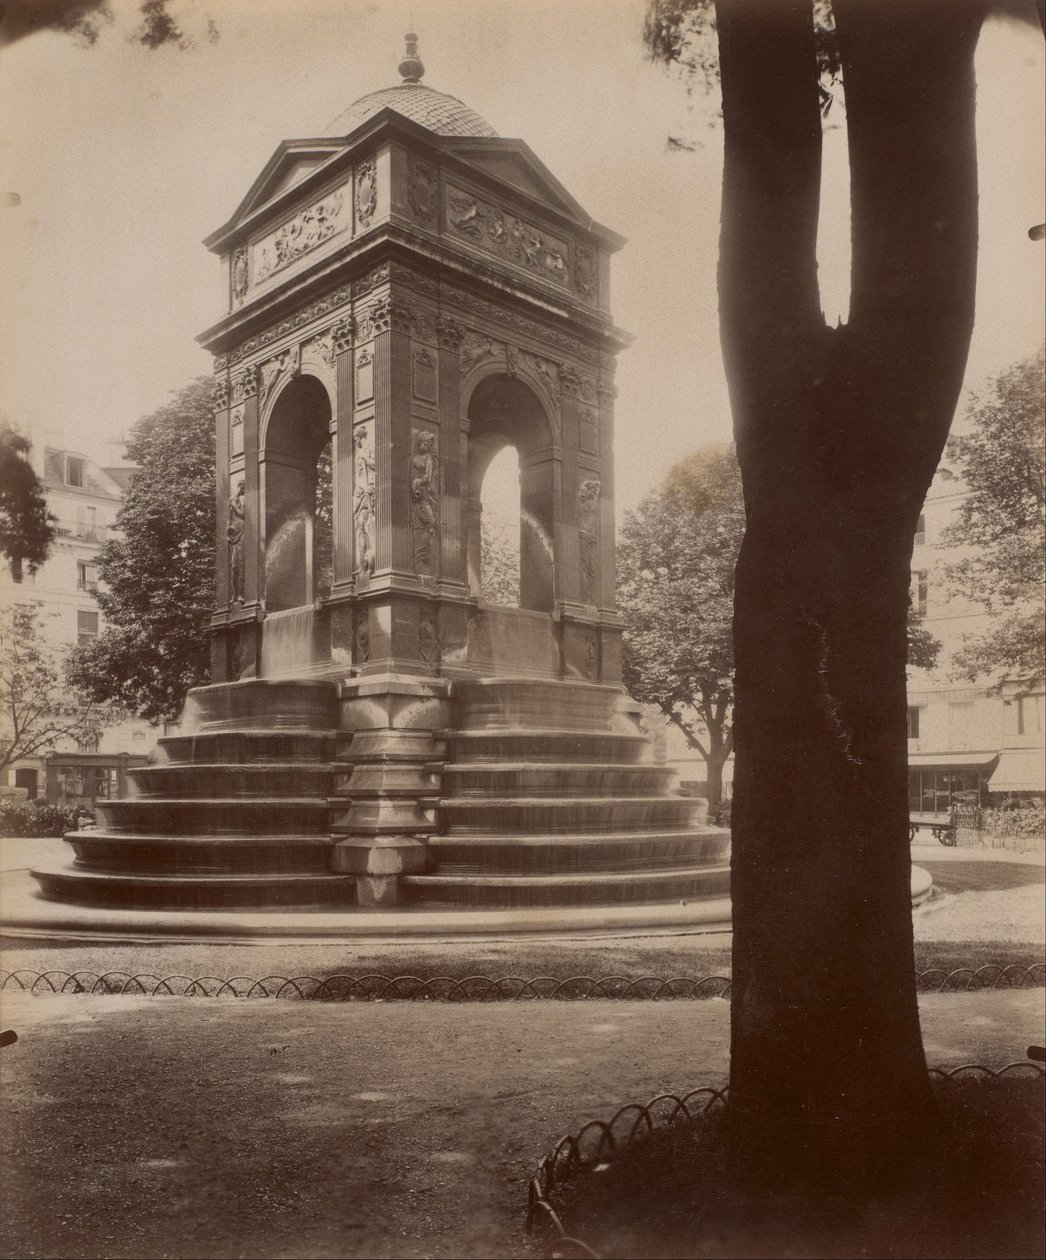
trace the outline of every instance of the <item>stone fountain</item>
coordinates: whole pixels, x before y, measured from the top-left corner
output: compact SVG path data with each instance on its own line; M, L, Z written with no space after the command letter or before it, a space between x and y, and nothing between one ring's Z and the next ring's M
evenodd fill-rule
M609 316L609 260L623 240L591 219L522 141L501 138L463 102L424 86L415 36L409 36L399 84L359 99L321 136L282 143L225 225L206 241L223 265L228 309L200 340L215 356L218 533L217 608L211 621L212 685L191 691L179 733L162 738L149 765L133 772L134 796L99 805L100 828L67 836L75 860L33 873L46 897L87 905L175 910L446 911L644 905L726 896L728 833L700 822L703 803L674 794L621 684L620 620L615 610L613 417L615 356L629 341ZM519 608L495 607L482 599L481 517L484 473L504 446L516 449L520 472Z

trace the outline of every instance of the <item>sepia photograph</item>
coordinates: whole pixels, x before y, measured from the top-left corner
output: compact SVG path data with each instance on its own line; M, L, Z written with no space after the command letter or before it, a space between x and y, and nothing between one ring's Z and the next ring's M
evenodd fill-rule
M9 1260L421 1260L431 1257L781 1258L1046 1256L1046 1165L1046 8L1027 0L0 0L0 1254Z

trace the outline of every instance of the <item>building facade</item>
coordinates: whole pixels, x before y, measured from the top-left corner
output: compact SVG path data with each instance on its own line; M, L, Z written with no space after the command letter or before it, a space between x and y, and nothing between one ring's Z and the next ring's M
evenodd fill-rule
M909 807L913 813L944 813L958 793L975 793L980 804L998 804L1008 798L1044 794L1043 680L989 677L974 683L955 678L954 657L968 639L989 634L993 618L982 607L949 594L945 568L963 557L962 549L946 544L945 534L969 492L959 476L942 464L935 475L920 518L912 560L912 600L924 615L924 627L942 643L937 666L932 670L909 670L908 748L909 752Z
M0 597L5 607L33 607L40 640L57 660L77 644L97 637L104 623L95 596L98 586L98 554L113 526L130 470L125 468L104 468L80 452L46 445L33 451L33 464L45 492L48 509L56 519L56 536L48 559L34 574L5 566L0 574ZM30 799L42 799L66 809L92 808L97 800L114 798L125 792L127 767L141 763L154 746L157 732L148 722L129 717L114 724L89 723L77 738L61 738L54 747L10 764L0 790L18 789Z

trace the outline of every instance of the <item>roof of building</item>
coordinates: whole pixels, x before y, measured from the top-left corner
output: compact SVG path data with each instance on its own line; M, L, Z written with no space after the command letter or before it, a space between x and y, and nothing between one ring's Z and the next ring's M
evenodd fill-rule
M122 488L108 472L79 452L47 447L44 452L43 470L41 481L48 490L62 490L109 499L120 499ZM83 460L83 486L72 486L67 479L67 457Z
M370 93L358 99L336 117L325 130L324 134L334 136L346 135L385 108L389 108L440 136L496 138L497 134L486 121L466 104L457 98L435 90L421 83L424 67L417 54L417 36L410 32L406 37L406 54L398 67L404 80L399 84Z

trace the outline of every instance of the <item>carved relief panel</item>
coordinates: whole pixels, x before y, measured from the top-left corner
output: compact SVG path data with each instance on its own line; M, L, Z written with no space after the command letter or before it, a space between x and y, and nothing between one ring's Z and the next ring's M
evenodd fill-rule
M598 572L599 516L601 484L597 478L586 478L580 482L578 489L578 512L580 583L581 598L591 605L596 600Z
M440 518L440 469L438 433L429 427L412 426L410 481L411 495L411 539L414 567L419 574L429 575L437 573L438 562Z
M276 229L256 241L251 248L251 278L255 284L261 283L286 268L336 235L349 230L351 223L346 186L334 190L312 204L299 211Z
M461 236L483 250L520 266L538 276L567 288L572 287L568 264L569 246L565 240L544 231L461 188L448 184L446 192L446 223L451 234Z
M355 546L355 568L357 572L369 574L374 571L375 557L375 533L376 489L372 426L371 422L366 421L356 425L353 431L353 522Z
M407 189L407 200L412 216L420 226L435 228L439 197L439 177L437 169L429 163L412 156L408 160Z

